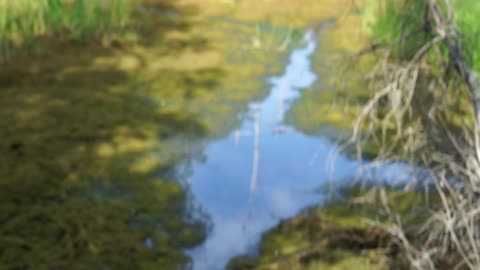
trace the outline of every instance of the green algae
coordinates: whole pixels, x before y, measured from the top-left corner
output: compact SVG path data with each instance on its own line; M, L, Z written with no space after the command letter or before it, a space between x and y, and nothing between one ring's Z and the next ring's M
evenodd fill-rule
M331 139L342 143L350 139L355 121L377 90L383 87L380 79L372 80L373 71L379 60L385 58L383 50L366 50L363 55L357 53L371 46L369 39L376 38L367 24L374 22L372 13L377 7L370 1L359 2L358 8L346 11L335 26L322 32L320 38L320 48L314 56L313 68L320 77L319 82L309 89L305 90L302 96L295 102L286 116L288 123L306 134L313 135L325 134ZM370 114L371 118L366 120L359 126L361 139L361 153L355 153L365 159L373 159L377 157L394 154L401 159L407 159L411 162L420 163L420 156L433 148L447 150L453 147L435 134L429 134L433 128L424 126L428 109L435 105L444 108L449 113L439 113L436 117L445 125L434 129L442 130L447 126L456 133L462 133L461 127L472 123L472 110L465 98L464 89L459 89L450 84L441 96L429 88L426 82L432 76L439 75L437 70L424 70L417 82L415 91L408 114L402 114L400 124L391 119L384 119L390 108L389 103L382 100ZM391 24L397 19L385 16L386 24L377 26L381 28ZM348 148L346 152L351 155L356 149ZM412 134L417 134L413 140ZM384 31L386 36L390 35Z
M301 97L293 103L286 115L286 121L297 129L306 134L315 136L322 135L331 140L346 146L345 153L353 156L353 154L361 155L363 159L372 159L382 154L385 149L381 146L392 145L387 151L392 151L401 154L408 150L397 139L397 131L390 128L384 130L380 127L375 128L370 135L366 135L365 131L370 122L366 121L359 127L361 136L371 136L362 141L361 153L355 153L357 149L353 149L352 145L345 145L350 141L355 122L367 103L376 94L368 77L381 57L375 52L364 54L356 54L369 46L369 36L365 29L359 26L368 14L368 6L361 3L355 9L349 9L337 20L337 24L332 27L324 29L320 34L320 47L313 56L313 68L319 76L319 80L310 89L305 89ZM415 117L407 122L401 127L405 130L419 130L419 118ZM378 109L379 118L388 107ZM408 136L403 136L400 140L408 140Z
M355 9L351 8L345 10L344 14L337 19L337 23L332 27L324 29L320 34L319 49L313 54L312 67L319 76L319 80L310 89L305 89L301 97L295 101L286 116L287 122L306 134L313 135L324 135L326 131L335 130L330 136L340 140L351 133L355 119L372 94L365 80L364 76L373 66L374 57L363 57L359 59L351 59L345 56L361 50L368 45L368 39L358 26L362 20L362 13Z
M204 237L204 224L186 221L188 198L178 183L174 168L178 164L202 158L201 143L225 136L241 122L236 116L247 111L247 102L265 97L269 86L263 82L264 76L278 74L287 56L289 46L295 46L294 42L283 45L289 37L294 40L302 28L316 21L343 14L341 8L347 1L292 1L278 0L274 5L268 1L242 1L234 5L217 1L182 1L138 0L142 8L135 11L123 35L103 40L101 44L74 44L64 41L48 40L49 46L40 45L33 54L25 53L17 55L13 63L0 69L0 153L0 269L174 269L190 260L179 250L198 244ZM345 262L363 260L364 256L345 256ZM332 252L330 258L342 257L351 251ZM147 239L154 244L149 248L143 243ZM336 39L342 47L347 39ZM325 65L316 61L316 70Z
M342 269L403 269L403 262L393 239L380 226L388 226L391 217L387 214L381 201L379 188L371 190L354 188L343 191L348 199L334 200L321 207L311 208L291 219L282 222L264 235L258 257L242 257L236 258L230 262L229 269L325 269L331 270ZM439 198L433 195L411 191L402 191L387 189L385 195L391 203L391 210L399 214L407 230L423 223L428 216L425 205L438 202Z
M144 1L149 8L132 15L131 31L135 36L132 43L87 44L83 45L52 41L53 50L40 49L33 58L26 53L17 55L13 63L0 69L0 138L0 190L0 269L174 269L190 260L180 251L199 243L204 238L205 228L200 222L188 221L188 198L176 180L180 180L173 171L177 164L196 158L192 150L203 143L227 135L239 122L237 114L248 111L247 103L266 94L268 87L260 78L279 72L288 51L255 49L251 42L256 28L236 21L224 22L201 16L196 17L194 6L180 6L164 1ZM270 40L280 40L284 34L272 33L265 36ZM159 16L158 11L179 16ZM149 247L144 244L147 238L153 244Z

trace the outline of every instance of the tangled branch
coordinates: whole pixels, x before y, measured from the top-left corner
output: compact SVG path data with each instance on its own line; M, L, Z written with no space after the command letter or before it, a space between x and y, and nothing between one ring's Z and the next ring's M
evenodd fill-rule
M415 27L428 33L429 38L406 59L392 56L392 51L398 47L399 42L417 37L409 33L405 33L395 42L380 45L376 43L352 56L358 57L366 53L381 50L385 52L369 76L370 86L377 91L363 108L354 124L351 142L356 143L360 159L365 145L376 143L379 147L378 160L385 161L403 159L422 166L430 171L428 180L433 184L433 189L439 198L439 203L432 210L432 215L417 234L416 239L408 239L401 222L392 212L393 225L387 228L403 247L405 251L406 258L414 269L480 269L480 167L480 88L477 75L466 60L461 40L461 34L454 22L455 11L448 0L421 0L425 6L424 23ZM470 109L461 108L466 104L451 105L448 96L460 96L464 90L469 94ZM452 109L460 109L472 113L473 121L454 122ZM431 73L433 68L446 74L450 67L454 67L456 76L453 83L446 82L445 76ZM429 54L435 55L436 62L426 58ZM444 54L445 50L448 55L448 61L444 61Z

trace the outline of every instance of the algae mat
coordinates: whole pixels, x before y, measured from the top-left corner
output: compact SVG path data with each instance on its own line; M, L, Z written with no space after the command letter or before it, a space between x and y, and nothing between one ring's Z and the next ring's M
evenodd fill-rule
M0 68L0 160L0 269L160 269L174 269L180 264L188 264L188 258L179 250L196 244L204 238L204 225L190 218L187 197L178 182L175 167L179 164L202 158L202 147L208 142L226 135L238 124L248 102L265 95L266 88L262 80L265 75L278 73L297 32L312 21L338 14L331 1L302 1L292 14L292 1L279 5L264 1L255 6L253 1L224 2L216 1L150 1L132 2L134 13L123 36L105 41L101 44L78 44L46 38L32 53L19 54L12 62Z
M81 45L51 41L50 50L39 47L36 55L17 56L13 62L0 70L0 134L1 138L0 193L0 269L160 269L176 269L178 264L187 263L189 259L179 251L197 243L203 238L204 225L188 219L186 197L173 171L176 164L200 156L193 150L203 142L218 137L235 124L236 115L247 107L245 103L261 94L262 83L259 79L266 71L274 72L284 52L252 50L243 42L250 39L254 30L251 26L236 22L225 23L208 18L196 18L190 8L151 3L148 9L142 9L134 14L129 35L134 35L135 42L124 44L113 43L106 47L95 44Z
M409 238L415 241L416 233L419 227L428 217L427 205L431 205L439 201L438 196L427 195L421 192L386 189L367 189L351 187L340 192L348 199L339 198L328 201L325 205L308 209L291 219L283 222L265 234L260 249L260 254L256 257L238 257L230 262L228 269L237 270L255 269L284 270L290 269L301 270L312 270L316 269L331 270L339 270L360 269L365 270L410 269L405 260L405 255L392 235L387 232L383 226L388 226L391 220L382 202L381 196L385 196L390 201L395 203L391 205L391 209L401 217Z

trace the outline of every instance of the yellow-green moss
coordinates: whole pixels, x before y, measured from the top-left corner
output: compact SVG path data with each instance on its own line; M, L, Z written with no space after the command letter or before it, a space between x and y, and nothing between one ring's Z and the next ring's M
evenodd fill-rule
M129 23L136 42L113 41L103 47L96 44L77 45L50 39L50 47L40 47L35 56L18 54L12 63L0 69L0 153L0 268L5 269L160 269L173 269L189 260L180 250L198 243L205 237L202 224L185 223L186 197L169 172L179 162L190 157L190 148L201 141L222 136L234 127L236 114L247 109L247 102L262 94L263 87L261 77L279 71L287 52L256 50L241 41L250 39L254 27L238 22L211 22L209 18L194 19L190 8L158 1L147 10L133 15L134 21ZM146 247L143 240L152 237L153 248ZM156 12L173 12L179 16L163 16ZM171 142L180 139L182 144Z
M18 53L11 63L0 68L0 224L0 269L106 269L176 269L177 265L189 261L179 250L197 243L204 237L202 224L188 224L184 222L185 196L170 172L177 163L189 158L196 143L217 138L229 133L238 123L237 114L247 110L247 102L265 96L268 89L261 78L280 72L288 51L282 44L288 36L313 21L340 14L345 1L330 1L305 0L300 2L280 0L276 2L247 0L234 5L211 1L134 0L131 5L142 4L132 15L125 31L102 40L95 44L76 44L48 37L39 41L34 52ZM152 238L153 248L146 247L143 242L148 237Z
M390 218L385 214L378 190L352 189L345 192L348 200L333 201L324 207L312 208L289 220L282 222L263 237L259 257L252 258L242 257L234 259L229 265L229 269L300 269L304 270L315 269L335 270L340 269L404 269L399 267L401 261L396 261L396 257L386 257L382 249L392 248L392 239L386 232L371 223L376 222L388 226ZM422 193L391 190L386 190L385 195L390 200L392 209L402 217L406 229L419 224L426 219L426 207L429 203L438 202L438 198L432 195L428 196Z
M320 35L320 47L313 56L313 68L319 76L319 81L310 88L305 90L299 100L294 103L291 109L287 114L287 121L303 132L316 135L325 132L326 127L333 127L338 134L351 132L355 120L361 110L370 97L371 93L366 84L364 75L373 65L373 57L369 56L358 59L351 59L346 56L359 51L368 45L368 37L359 26L362 20L361 2L359 6L347 8L337 20L335 25L330 28L326 28Z

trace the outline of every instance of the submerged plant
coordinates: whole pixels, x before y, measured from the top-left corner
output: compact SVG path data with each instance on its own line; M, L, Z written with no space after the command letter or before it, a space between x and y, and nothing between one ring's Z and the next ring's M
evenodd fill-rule
M271 26L267 26L257 23L255 26L255 34L252 39L253 47L258 49L262 48L268 50L273 48L277 49L281 51L285 50L287 47L292 46L298 45L301 41L302 37L302 31L298 29L291 27L284 29L277 27Z

